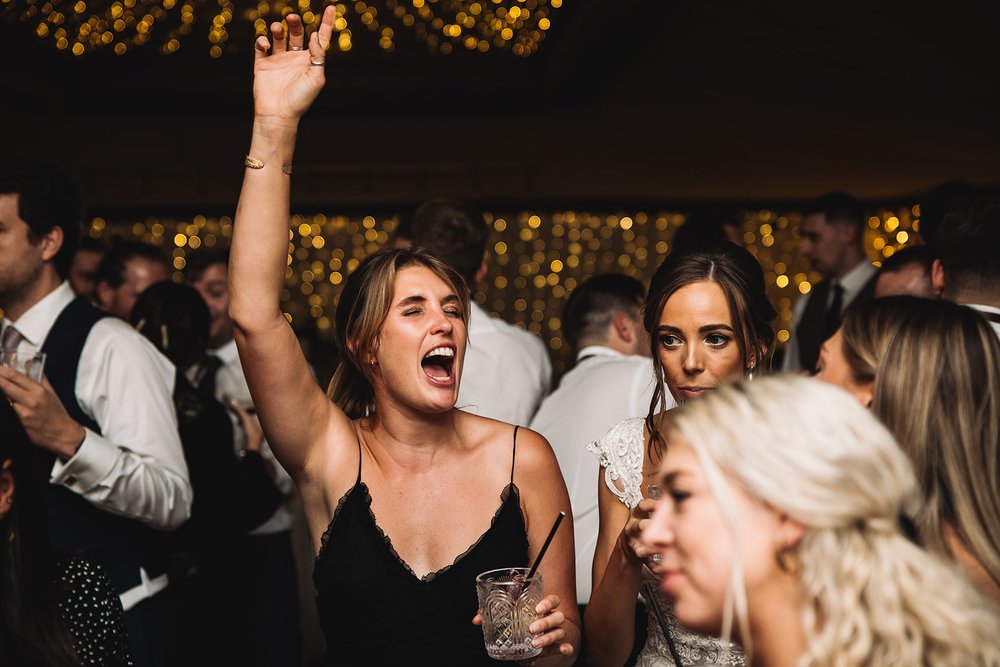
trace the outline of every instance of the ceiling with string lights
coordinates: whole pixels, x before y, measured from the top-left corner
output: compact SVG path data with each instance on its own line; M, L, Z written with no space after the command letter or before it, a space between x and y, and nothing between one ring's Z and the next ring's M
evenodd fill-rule
M296 197L304 202L345 206L418 201L430 195L462 195L500 202L667 201L694 199L765 200L805 198L830 189L848 189L863 198L903 196L956 176L980 183L1000 181L1000 68L1000 44L992 34L1000 9L990 1L947 3L925 9L910 3L839 2L834 6L718 0L361 0L341 3L327 87L305 120L296 161ZM9 152L54 158L85 180L91 199L124 209L199 206L203 210L227 211L235 200L250 123L251 44L270 22L294 8L313 21L324 4L307 0L244 3L233 0L0 0L0 83Z

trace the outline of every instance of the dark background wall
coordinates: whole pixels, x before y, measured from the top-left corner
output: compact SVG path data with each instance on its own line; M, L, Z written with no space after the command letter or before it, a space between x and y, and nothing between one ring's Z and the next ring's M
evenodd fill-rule
M816 3L671 0L565 0L565 6L551 12L552 27L537 54L521 59L506 52L429 54L413 36L398 30L396 53L384 54L347 9L355 28L355 49L331 55L327 88L304 122L296 162L294 203L306 210L323 207L344 211L408 205L434 195L467 195L493 205L576 206L598 203L641 205L727 199L776 205L843 188L874 202L902 201L940 181L960 176L977 183L1000 182L1000 126L997 122L1000 44L994 37L999 11L992 2L908 3ZM30 25L0 20L0 79L5 152L55 159L82 179L92 211L104 214L231 213L235 205L249 133L252 24L234 20L224 57L209 59L204 25L197 24L178 54L166 58L147 46L120 57L105 51L73 57L35 36Z

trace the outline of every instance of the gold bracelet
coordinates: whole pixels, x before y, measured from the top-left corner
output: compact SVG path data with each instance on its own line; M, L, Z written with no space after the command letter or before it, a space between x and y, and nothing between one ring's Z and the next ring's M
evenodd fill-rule
M258 170L264 168L265 163L246 154L245 158L244 165L249 168ZM287 165L282 165L281 169L284 174L288 175L292 175L293 166L289 164Z

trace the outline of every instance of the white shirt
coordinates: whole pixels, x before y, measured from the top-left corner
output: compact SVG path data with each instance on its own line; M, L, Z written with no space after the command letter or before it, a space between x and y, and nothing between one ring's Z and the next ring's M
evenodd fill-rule
M218 357L223 362L216 374L216 398L224 403L227 398L234 398L241 402L248 402L252 400L243 369L241 365L235 340L231 340L221 347L208 352ZM275 472L275 485L286 497L285 501L268 520L249 533L252 535L272 534L290 530L293 522L292 494L294 483L291 477L276 460L266 441L263 441L260 455L266 460L270 461ZM234 422L235 446L237 453L246 448L245 434L237 416L231 411L227 411Z
M826 308L829 308L834 296L833 284L839 283L843 288L843 292L841 312L852 303L872 277L877 273L878 269L866 259L854 267L840 279L832 281L831 288L827 294ZM801 370L796 332L806 307L812 295L811 293L796 300L793 310L793 322L782 361L782 372L793 372Z
M989 313L1000 317L1000 308L985 305L975 304L962 304L968 307L983 313ZM999 338L1000 336L1000 323L992 319L987 320L996 333Z
M598 458L586 450L587 445L604 435L614 426L629 417L641 417L648 413L656 381L651 358L635 355L625 356L605 346L589 346L579 350L576 366L562 377L558 388L543 401L529 427L547 438L553 448L569 492L573 514L576 552L577 598L579 604L588 604L591 593L591 569L599 531L598 488L600 467ZM667 408L675 406L672 397L667 393Z
M100 426L101 435L85 428L86 435L76 454L64 463L57 458L51 471L50 483L63 485L101 509L136 519L156 528L171 529L179 527L190 515L193 494L180 440L172 396L175 373L173 365L147 340L123 321L113 317L104 317L93 326L82 349L75 388L76 398L83 411ZM68 283L64 283L36 303L14 323L4 318L4 328L13 324L23 337L17 349L40 348L60 313L75 297Z
M551 386L551 363L546 347L539 337L499 319L492 317L473 302L471 306L468 330L468 342L457 403L457 407L472 413L510 423L523 425L529 422Z

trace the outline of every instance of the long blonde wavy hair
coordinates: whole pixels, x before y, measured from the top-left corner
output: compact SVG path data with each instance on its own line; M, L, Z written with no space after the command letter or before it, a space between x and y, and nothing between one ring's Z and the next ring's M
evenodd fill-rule
M733 532L733 564L724 616L725 636L731 632L734 616L748 655L753 654L745 584L739 559L741 535L722 474L738 482L750 496L807 527L796 551L801 592L801 618L808 645L798 667L883 667L889 665L952 667L1000 665L1000 610L978 593L955 568L910 542L899 530L899 517L918 505L918 488L910 463L886 428L845 391L814 379L787 375L737 383L686 404L676 411L667 438L679 435L695 450L708 484Z
M903 320L886 348L875 379L872 410L883 421L912 460L922 492L922 500L915 516L917 528L925 545L936 552L952 555L943 534L949 526L993 581L1000 588L1000 342L989 323L975 310L949 302L923 300L920 310Z

